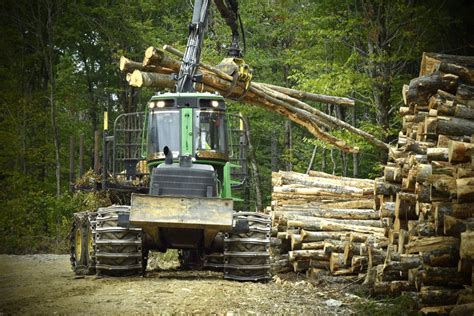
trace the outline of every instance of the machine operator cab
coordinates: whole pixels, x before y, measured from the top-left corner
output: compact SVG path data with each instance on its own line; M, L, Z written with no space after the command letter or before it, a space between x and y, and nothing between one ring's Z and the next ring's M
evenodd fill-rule
M150 194L155 195L174 195L204 197L230 197L230 169L227 141L227 124L226 109L224 98L218 94L204 93L164 93L153 96L148 105L146 117L146 135L147 149L146 154L151 173Z

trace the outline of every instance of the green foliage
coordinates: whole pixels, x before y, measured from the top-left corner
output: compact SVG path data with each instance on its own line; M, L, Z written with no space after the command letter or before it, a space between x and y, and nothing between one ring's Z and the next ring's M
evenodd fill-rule
M0 215L0 252L44 251L61 248L67 232L67 223L72 212L95 207L89 195L70 195L66 193L56 197L55 167L60 164L60 188L62 193L68 189L69 138L75 138L77 157L79 135L85 135L85 169L91 168L94 131L100 129L103 112L108 110L111 123L120 113L141 111L154 90L131 89L118 69L118 61L121 55L140 62L147 47L169 44L181 49L185 46L192 9L188 1L156 0L127 1L5 0L0 3L0 22L3 40L0 44L0 77L2 81L0 88L0 179L2 185ZM467 24L471 16L461 2L423 1L297 0L241 0L240 11L245 28L247 47L244 60L254 69L254 80L300 89L311 92L353 97L357 101L354 109L341 108L309 102L312 106L353 124L387 141L395 139L401 120L394 114L401 103L400 87L416 74L421 51L454 51L458 54L472 55ZM349 175L353 173L352 155L344 154L314 139L304 128L292 125L292 149L286 148L285 119L273 113L237 102L229 102L230 111L243 113L249 118L266 206L270 203L271 169L285 169L291 164L294 171L306 172L315 144L318 146L312 168L332 173ZM216 9L212 8L209 26L202 55L204 61L216 65L226 54L225 45L230 45L230 31ZM339 129L330 132L360 148L358 177L373 177L379 173L383 155L364 140ZM55 105L59 153L59 161L55 156L52 104ZM254 205L255 197L252 189L250 205ZM272 154L279 160L272 166ZM271 151L273 142L276 152Z
M408 315L417 315L417 311L415 303L409 296L402 295L395 298L377 299L378 300L372 299L362 301L355 304L355 313L358 315L391 316Z

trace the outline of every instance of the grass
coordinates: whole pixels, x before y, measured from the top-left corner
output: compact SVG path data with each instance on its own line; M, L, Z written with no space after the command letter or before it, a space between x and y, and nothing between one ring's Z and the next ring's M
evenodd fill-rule
M357 315L385 316L412 315L417 315L416 302L408 296L402 295L397 297L391 298L392 297L379 298L367 297L367 299L362 302L359 302L354 305L355 310Z

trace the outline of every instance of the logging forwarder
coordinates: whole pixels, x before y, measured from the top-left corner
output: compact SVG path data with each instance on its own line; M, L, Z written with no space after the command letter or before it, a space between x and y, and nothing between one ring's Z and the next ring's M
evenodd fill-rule
M95 273L116 276L144 274L149 250L165 251L169 249L179 249L181 266L188 269L206 267L222 270L225 278L237 280L266 280L270 278L269 248L270 244L270 219L266 214L255 212L235 212L232 187L237 187L243 183L231 179L232 168L237 167L230 157L233 151L230 141L229 116L226 112L224 98L233 96L195 92L194 85L201 80L197 70L199 64L202 44L207 24L210 2L206 0L195 0L187 44L179 73L175 75L176 93L158 93L150 99L145 113L124 114L116 119L112 136L105 127L102 188L111 190L118 189L129 194L130 205L115 205L99 209L95 212L75 213L71 234L71 263L76 274L90 274ZM241 36L245 47L242 24L239 17L237 0L215 0L215 5L233 32L228 54L219 67L234 78L234 84L239 83L248 88L252 76L251 69L244 63L239 45ZM146 161L148 174L140 187L127 187L108 180L108 160L112 161L112 176L122 163L126 171L126 178L131 180L142 175L135 172L142 161ZM112 160L108 156L108 151L112 151Z

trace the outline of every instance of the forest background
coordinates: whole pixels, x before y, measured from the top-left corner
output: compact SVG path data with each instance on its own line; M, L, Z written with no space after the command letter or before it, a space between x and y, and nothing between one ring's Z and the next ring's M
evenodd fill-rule
M141 62L146 47L167 44L183 49L187 38L187 28L192 12L191 1L159 0L121 1L5 0L0 3L0 23L2 38L0 45L0 148L0 253L63 251L72 212L96 207L99 200L84 194L69 192L69 147L71 137L75 139L74 151L78 151L79 136L85 135L85 169L92 167L94 130L101 130L103 111L109 111L112 121L119 113L141 111L154 91L131 89L118 69L118 59L123 55ZM462 55L474 55L474 4L468 0L393 0L244 0L239 2L246 39L245 61L253 68L254 80L317 93L350 97L356 100L355 107L330 106L316 103L312 105L373 134L386 142L395 141L400 125L398 109L402 103L401 86L417 75L422 51ZM265 205L270 203L271 170L290 170L306 172L311 156L315 153L312 169L347 176L372 178L379 175L386 155L363 140L341 131L333 133L362 149L357 155L343 153L315 139L305 130L274 114L249 105L229 102L230 112L240 112L249 118ZM212 8L202 58L207 63L216 64L226 56L225 46L230 43L230 32L216 9ZM255 204L255 197L251 189L250 206Z

